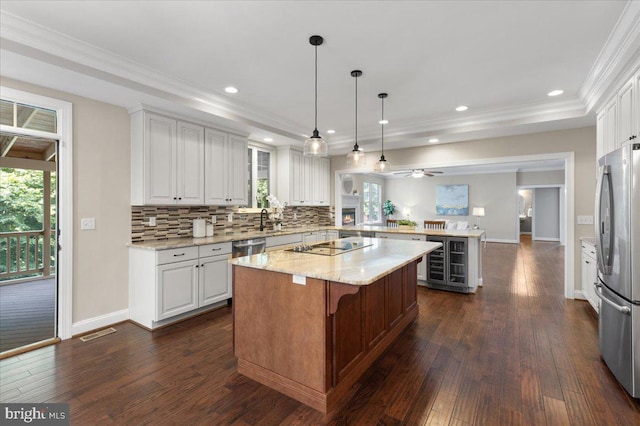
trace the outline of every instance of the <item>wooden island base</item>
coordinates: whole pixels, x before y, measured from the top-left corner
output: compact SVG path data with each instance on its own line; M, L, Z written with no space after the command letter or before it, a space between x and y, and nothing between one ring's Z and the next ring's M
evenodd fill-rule
M234 319L234 350L238 360L238 372L324 413L329 412L339 404L352 386L381 354L418 315L417 294L417 260L367 285L353 285L306 277L305 284L293 283L293 275L234 265L233 311Z

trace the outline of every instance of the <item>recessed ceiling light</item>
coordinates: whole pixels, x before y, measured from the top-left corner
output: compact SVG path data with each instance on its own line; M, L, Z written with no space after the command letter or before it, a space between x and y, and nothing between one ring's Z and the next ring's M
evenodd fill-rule
M238 93L238 89L232 86L225 87L224 91L231 94L235 94Z
M439 139L435 138L431 138L433 139L429 139L429 143L434 143L439 142Z
M385 119L386 120L381 120L377 123L384 125L388 124L389 122L389 121Z
M465 111L469 108L468 107L463 105L456 107L456 111L460 112Z
M266 137L262 140L265 142L273 142L273 138L270 137Z
M332 129L330 129L325 132L329 134L334 134L336 131Z
M554 90L548 93L548 96L552 97L561 95L562 93L563 95L563 90L561 90L557 89L559 90Z

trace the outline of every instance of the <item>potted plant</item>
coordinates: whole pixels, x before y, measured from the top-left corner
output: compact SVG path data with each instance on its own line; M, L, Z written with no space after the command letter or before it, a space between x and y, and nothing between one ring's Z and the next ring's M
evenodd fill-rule
M395 211L395 207L393 203L389 200L386 200L383 205L383 212L384 216L391 216L393 215Z
M273 225L274 231L279 231L282 227L282 223L284 215L284 210L286 206L286 203L281 203L274 195L270 194L266 197L273 212L268 217L273 221Z
M414 229L417 225L418 224L414 221L410 220L398 220L398 227L400 228L409 229Z

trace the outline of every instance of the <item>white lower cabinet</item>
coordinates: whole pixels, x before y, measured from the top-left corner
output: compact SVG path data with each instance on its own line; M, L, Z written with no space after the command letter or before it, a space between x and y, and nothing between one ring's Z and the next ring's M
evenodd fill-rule
M231 254L231 242L165 250L153 250L131 247L129 251L130 266L129 271L129 300L131 320L149 329L153 329L197 312L214 303L224 301L232 297L231 270L228 260Z
M302 240L303 244L311 244L320 241L318 235L318 231L313 231L315 232L307 232L302 234Z
M376 232L375 235L376 238L390 239L405 240L426 241L426 236L424 235L407 234L393 233L384 233ZM425 258L423 257L422 261L419 263L417 268L418 280L425 281L427 280L427 270Z
M327 230L323 231L318 231L318 241L329 241L334 240L339 238L339 232L336 230Z
M581 244L582 248L581 261L581 280L583 295L591 305L596 312L599 312L599 300L595 293L594 283L597 281L597 264L595 247L592 245L583 241Z

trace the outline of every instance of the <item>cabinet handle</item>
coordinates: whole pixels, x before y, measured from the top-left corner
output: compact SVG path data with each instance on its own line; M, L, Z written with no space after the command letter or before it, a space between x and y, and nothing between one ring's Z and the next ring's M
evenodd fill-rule
M173 197L173 200L176 200L177 198L178 197Z
M589 261L585 261L586 264L590 264L590 262Z
M412 240L416 241L420 241L420 238L412 238Z
M182 197L179 197L178 200L182 200Z
M199 265L195 265L195 268L199 268Z
M212 251L218 251L222 250L222 248L213 248Z
M202 264L199 266L203 267L206 265Z
M177 257L184 256L185 254L186 253L182 253L180 254L175 254L172 256Z

